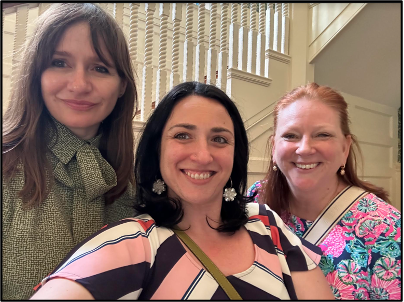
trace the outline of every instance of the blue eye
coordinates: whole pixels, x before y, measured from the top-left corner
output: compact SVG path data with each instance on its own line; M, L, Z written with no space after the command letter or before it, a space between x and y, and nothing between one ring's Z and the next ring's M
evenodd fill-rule
M66 63L63 60L57 59L53 60L52 59L51 66L62 68L62 67L66 67Z
M185 140L190 138L190 136L186 133L179 133L175 135L174 134L174 138L181 140Z
M97 72L102 73L109 73L108 69L106 67L100 66L96 66L95 69Z
M217 138L216 136L213 140L213 141L221 144L225 144L228 143L227 139L223 137L219 136Z
M327 133L320 133L316 136L320 137L324 137L322 138L328 137L332 136L331 135Z

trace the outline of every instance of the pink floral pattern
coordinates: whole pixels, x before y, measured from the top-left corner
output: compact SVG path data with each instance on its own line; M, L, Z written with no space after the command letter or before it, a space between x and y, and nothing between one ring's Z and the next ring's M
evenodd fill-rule
M327 275L326 278L328 282L330 285L335 297L338 299L343 300L352 300L354 299L354 295L355 287L352 285L348 285L341 281L339 277L338 276L337 271L334 271L334 272Z
M324 253L319 264L330 285L336 299L343 300L347 299L354 300L388 300L401 299L401 215L399 211L373 194L368 194L354 204L351 208L335 226L319 246ZM281 217L297 236L302 237L313 223L289 213L282 213ZM250 197L260 185L256 183L249 190ZM259 199L259 192L255 198Z
M322 250L324 255L331 255L334 257L339 257L343 252L345 248L346 244L346 238L343 232L343 230L341 226L337 225L329 234L325 239L319 246Z

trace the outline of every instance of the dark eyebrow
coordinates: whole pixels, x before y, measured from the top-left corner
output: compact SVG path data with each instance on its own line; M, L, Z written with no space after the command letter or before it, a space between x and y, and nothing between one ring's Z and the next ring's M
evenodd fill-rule
M181 123L182 124L178 124L174 125L167 130L169 131L174 128L176 127L180 127L185 128L189 130L195 130L196 128L196 126L191 124Z
M215 133L226 132L230 133L233 137L235 135L229 130L225 128L219 127L213 127L211 131Z
M97 56L95 56L91 58L93 61L105 64L108 67L113 67L108 61L104 62ZM57 51L57 49L54 53L54 55L58 55L66 57L72 57L71 53L64 51Z
M179 127L181 127L190 130L195 130L197 127L195 125L184 123L180 123L182 124L178 124L174 125L167 130L169 131L174 128ZM229 130L225 128L221 127L215 127L211 129L211 132L217 133L226 132L230 133L233 137L235 135Z

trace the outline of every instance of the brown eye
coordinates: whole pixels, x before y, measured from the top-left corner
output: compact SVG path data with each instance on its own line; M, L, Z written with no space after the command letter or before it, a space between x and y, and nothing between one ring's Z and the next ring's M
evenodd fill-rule
M186 133L179 133L174 136L175 139L184 140L188 139L191 137Z
M219 136L217 137L216 137L212 140L215 142L222 144L227 144L228 142L226 138Z
M105 67L101 66L97 66L96 65L95 70L100 73L105 73L105 74L109 73L108 69Z
M65 62L62 60L58 59L54 59L53 61L52 59L51 66L52 66L61 68L66 67L66 62Z

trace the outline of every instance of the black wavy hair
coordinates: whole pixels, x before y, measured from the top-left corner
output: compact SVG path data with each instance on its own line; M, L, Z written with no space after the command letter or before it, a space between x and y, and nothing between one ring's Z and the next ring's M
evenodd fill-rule
M246 132L243 121L235 104L226 94L217 87L197 82L186 82L176 86L163 98L146 123L136 151L135 164L136 195L134 208L141 214L146 213L153 217L157 226L172 228L183 219L183 210L180 200L167 197L167 190L160 195L152 192L153 182L157 179L161 179L159 160L162 133L168 119L177 103L188 96L195 95L215 100L224 106L230 116L234 126L235 146L233 168L231 174L232 185L238 195L233 202L222 202L221 214L222 224L216 230L220 232L234 232L247 222L246 203L252 201L254 197L245 197L247 178L247 168L249 156L249 146ZM225 186L230 188L230 179Z

